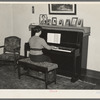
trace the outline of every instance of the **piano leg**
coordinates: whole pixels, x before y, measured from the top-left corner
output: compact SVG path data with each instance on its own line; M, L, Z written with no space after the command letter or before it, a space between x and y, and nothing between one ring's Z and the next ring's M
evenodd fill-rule
M73 83L77 81L79 79L76 75L76 77L72 77L71 79L71 83L72 81Z
M77 73L76 72L76 62L77 56L76 51L74 51L73 56L73 71L72 75L71 82L76 82L79 78Z

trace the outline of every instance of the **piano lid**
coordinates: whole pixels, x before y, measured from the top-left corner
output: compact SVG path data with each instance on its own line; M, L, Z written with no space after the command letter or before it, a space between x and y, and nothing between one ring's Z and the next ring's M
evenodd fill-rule
M44 29L55 30L69 31L82 32L84 33L83 36L90 35L90 27L81 27L69 26L70 27L66 26L59 26L45 25L39 25L40 26ZM38 25L34 25L30 24L32 25L29 25L29 31L32 31L30 30L36 26Z

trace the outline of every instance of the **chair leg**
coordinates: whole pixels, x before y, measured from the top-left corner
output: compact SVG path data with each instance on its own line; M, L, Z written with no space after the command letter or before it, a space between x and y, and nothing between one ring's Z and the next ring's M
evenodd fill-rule
M29 75L30 71L29 73L30 69L28 67L27 72L26 74Z
M19 74L21 74L20 69L20 65L16 66L18 67L18 76L19 80L21 75Z
M48 79L48 72L46 70L45 77L45 87L47 90L47 87L48 83L47 85Z
M54 81L56 85L56 68L54 71Z
M15 66L17 66L17 62L15 60L14 62L14 71L16 72L17 67Z

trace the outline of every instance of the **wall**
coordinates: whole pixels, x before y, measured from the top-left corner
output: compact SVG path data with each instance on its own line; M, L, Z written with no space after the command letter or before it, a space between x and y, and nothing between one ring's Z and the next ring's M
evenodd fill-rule
M99 34L100 30L100 13L99 15L100 7L100 3L95 3L97 4L93 3L95 4L86 4L82 6L80 4L78 7L79 9L78 10L79 14L78 12L78 17L83 18L84 20L84 25L87 26L91 27L91 34L89 38L89 42L88 55L88 61L87 65L88 69L97 70L95 71L100 71L100 60L99 62L100 57L99 53L100 49L99 45L100 41L100 32Z
M48 4L35 4L30 3L32 4L13 4L11 10L11 5L3 7L3 9L4 9L2 12L0 8L0 13L2 13L6 14L6 16L5 16L2 14L2 18L0 15L0 19L4 19L2 21L3 25L3 29L1 30L0 31L4 36L3 37L7 35L12 35L12 31L13 31L13 35L15 35L21 37L22 42L21 45L21 55L25 54L24 53L24 43L28 41L31 35L31 33L28 28L29 24L32 23L39 24L39 14L47 14L48 16L48 18L57 17L57 20L62 19L64 19L64 22L67 19L74 17L76 17L84 19L84 26L92 27L91 28L91 34L89 38L88 58L87 68L93 70L100 71L100 61L99 63L100 55L98 54L100 50L99 44L100 42L99 36L100 37L99 31L100 21L100 13L99 15L100 7L100 3L91 3L77 4L77 15L71 15L73 16L67 15L49 15L48 10ZM32 6L34 6L35 13L33 15L32 12ZM13 17L12 16L11 12L13 12ZM4 39L0 37L2 41ZM6 10L7 8L7 11L6 12L3 11ZM13 25L13 28L12 30L12 24ZM12 17L13 19L14 20L11 20ZM9 27L9 23L11 24ZM8 16L9 14L9 17L5 17ZM4 18L6 18L6 21L5 20ZM12 23L12 21L13 21L13 24ZM6 27L5 25L6 23Z
M6 36L10 36L13 35L13 23L12 16L13 18L12 13L12 5L10 4L0 4L0 47L3 43L4 45L4 39ZM4 52L2 51L4 50L0 49L0 53Z
M25 4L27 5L23 4L14 4L13 7L13 31L14 35L19 36L21 39L21 55L24 55L24 46L25 42L29 42L28 41L31 36L31 33L28 28L30 23L32 23L34 18L32 14L32 13L31 9L32 5L29 5Z

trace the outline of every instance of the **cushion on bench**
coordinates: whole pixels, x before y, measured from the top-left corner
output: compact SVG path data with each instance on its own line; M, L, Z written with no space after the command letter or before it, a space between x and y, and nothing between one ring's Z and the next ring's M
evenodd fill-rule
M34 62L29 59L31 58L23 58L25 59L21 59L18 61L25 63L33 64L34 65L46 68L49 70L47 71L50 71L54 69L58 68L58 65L54 63L48 62Z

